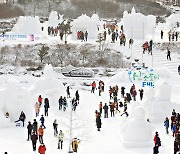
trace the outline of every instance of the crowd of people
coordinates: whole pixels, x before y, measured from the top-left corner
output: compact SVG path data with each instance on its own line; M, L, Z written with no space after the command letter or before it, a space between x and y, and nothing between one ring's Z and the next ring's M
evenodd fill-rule
M109 88L109 104L105 103L104 102L104 106L102 102L99 103L99 109L97 110L95 110L95 114L97 130L100 131L100 129L102 124L101 119L103 110L104 112L104 118L109 118L109 111L112 118L113 117L117 114L121 116L126 115L127 118L129 115L127 111L128 108L127 107L130 102L131 102L133 96L134 99L132 100L136 101L136 96L137 94L136 89L134 84L133 84L130 89L129 93L125 93L125 89L126 89L123 85L121 88L121 94L120 98L118 95L119 89L120 88L116 85L112 87L111 85ZM140 99L141 101L143 98L144 91L141 87L141 89L139 89ZM91 93L96 93L94 91L96 83L94 80L92 84L91 83L92 88ZM123 111L120 111L119 108L123 108ZM102 82L100 79L100 83ZM122 100L122 101L119 100L123 99ZM99 96L101 96L100 94Z
M37 150L37 142L39 138L39 143L38 152L41 154L45 154L46 148L46 144L45 146L44 142L45 128L46 130L45 124L45 117L49 117L48 116L48 110L50 107L49 99L48 98L44 98L44 100L40 94L34 106L35 110L35 115L36 119L33 120L33 123L30 122L32 121L28 121L27 128L28 138L27 136L27 141L31 141L32 143L33 152ZM62 149L63 147L64 134L62 130L61 129L58 133L58 124L56 118L53 123L54 135L58 140L57 149ZM66 109L68 106L67 100L66 97L60 96L58 103L59 103L59 110L67 111L66 110ZM76 111L76 108L79 103L79 100L80 98L78 90L75 93L75 97L70 101L72 104L72 111ZM21 122L23 127L25 126L26 114L22 111L20 114L19 119L15 121L16 125L17 126L21 126ZM74 138L72 140L72 148L74 152L77 152L79 141L80 143L80 139ZM42 114L39 119L40 123L36 120L39 116L40 110L41 110L43 105L44 105L44 115ZM71 99L70 92L70 88L68 85L66 90L67 94L67 98ZM7 111L5 115L8 119L9 118L9 114Z

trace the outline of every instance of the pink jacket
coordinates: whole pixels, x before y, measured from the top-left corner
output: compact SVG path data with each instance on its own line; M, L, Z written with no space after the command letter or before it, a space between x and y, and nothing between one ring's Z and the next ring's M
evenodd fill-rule
M40 109L39 105L40 104L36 102L35 105L35 112L38 113L39 111L39 107Z

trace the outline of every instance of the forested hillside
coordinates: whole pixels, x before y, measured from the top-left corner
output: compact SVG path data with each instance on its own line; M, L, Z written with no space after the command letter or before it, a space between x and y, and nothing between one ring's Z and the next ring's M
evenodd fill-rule
M7 8L5 9L0 9L0 18L7 18L7 16L17 16L25 14L28 15L36 15L44 17L47 17L52 10L58 11L60 14L64 14L65 17L70 18L75 18L83 13L91 16L93 13L97 13L101 18L117 18L122 17L124 10L130 11L134 6L138 12L142 12L144 14L152 14L158 16L168 15L170 12L161 6L157 3L151 1L145 0L37 0L18 0L16 1L18 2L14 1L13 2L9 1L6 3L11 3L13 4L7 7L3 4L3 8ZM16 12L12 12L12 8L16 7L16 11L18 6L20 11L21 8L21 11Z

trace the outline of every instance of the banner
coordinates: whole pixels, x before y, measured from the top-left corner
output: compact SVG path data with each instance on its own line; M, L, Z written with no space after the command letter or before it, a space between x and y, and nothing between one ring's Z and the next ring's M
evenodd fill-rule
M133 68L129 71L128 72L130 82L134 83L138 82L136 83L140 82L142 85L142 87L148 86L149 87L153 87L154 89L154 81L159 80L159 75L155 73L153 69L149 69L139 66L137 66Z
M26 34L0 34L0 41L19 41L17 42L31 41L39 40L41 38L37 36L36 37L32 34L33 35L29 34L28 35Z

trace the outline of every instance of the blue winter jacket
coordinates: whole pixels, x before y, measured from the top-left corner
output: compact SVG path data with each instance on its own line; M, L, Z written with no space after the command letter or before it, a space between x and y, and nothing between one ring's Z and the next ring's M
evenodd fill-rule
M169 128L169 120L165 120L167 121L164 121L164 126L167 128Z

